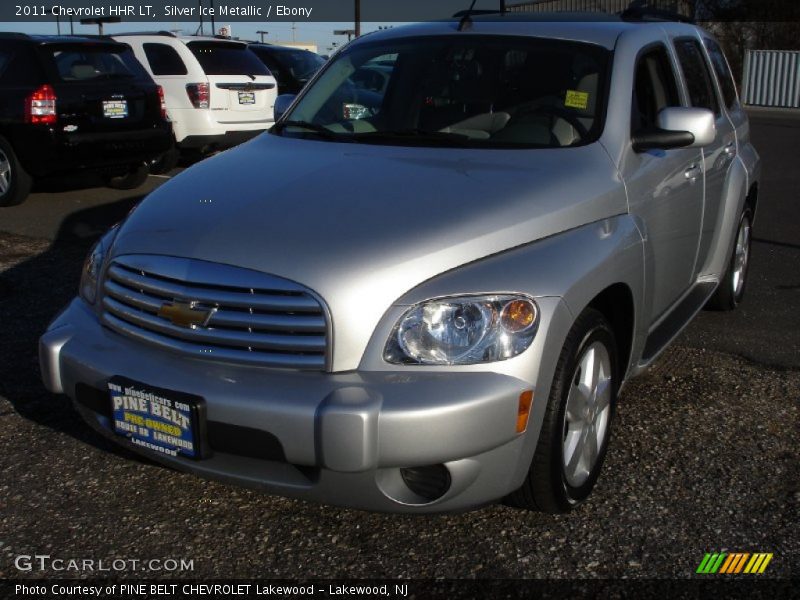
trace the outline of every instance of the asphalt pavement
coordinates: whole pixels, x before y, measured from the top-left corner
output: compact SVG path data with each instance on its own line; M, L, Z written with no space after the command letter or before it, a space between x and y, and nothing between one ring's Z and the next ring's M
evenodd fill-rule
M146 191L164 181L152 177L145 189L127 193L100 189L38 193L20 208L0 209L0 464L0 577L79 576L73 572L21 572L13 565L18 555L48 554L66 559L190 559L194 569L174 572L169 576L197 577L678 578L692 577L705 552L769 552L775 555L764 577L796 578L800 572L800 468L797 458L800 420L800 212L797 160L800 120L762 113L753 118L753 137L765 163L748 290L744 304L734 313L702 312L653 368L629 385L621 398L604 472L591 500L570 515L554 516L522 512L498 504L465 514L416 517L372 514L274 497L174 472L134 456L94 434L77 416L65 398L45 393L39 380L36 340L56 312L75 294L82 258L97 235L124 216ZM127 574L162 576L136 567Z

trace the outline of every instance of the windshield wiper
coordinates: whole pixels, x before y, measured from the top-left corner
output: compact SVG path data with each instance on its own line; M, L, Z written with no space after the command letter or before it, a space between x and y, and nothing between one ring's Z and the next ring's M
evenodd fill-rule
M273 128L274 133L280 133L288 127L296 127L310 131L326 139L343 142L354 142L351 136L338 134L323 126L311 122L296 120L288 120L276 124Z
M360 141L387 141L425 142L432 143L452 142L456 145L463 145L471 141L468 135L446 132L425 130L413 129L392 130L354 133L350 136Z

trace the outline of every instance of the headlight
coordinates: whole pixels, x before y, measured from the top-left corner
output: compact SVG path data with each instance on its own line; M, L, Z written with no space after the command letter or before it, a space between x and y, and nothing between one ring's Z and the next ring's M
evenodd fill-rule
M384 359L394 364L459 365L505 360L519 354L530 346L537 330L539 313L535 302L528 297L515 295L479 296L437 299L418 304L407 311L396 324L385 348Z
M119 228L116 226L104 234L101 238L94 246L87 256L83 266L79 290L80 295L84 300L90 304L94 304L97 297L97 290L99 278L106 254Z

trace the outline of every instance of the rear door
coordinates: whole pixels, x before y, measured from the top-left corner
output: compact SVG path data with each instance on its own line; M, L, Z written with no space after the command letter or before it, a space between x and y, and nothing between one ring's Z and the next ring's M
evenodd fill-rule
M108 133L144 129L150 129L162 120L160 102L156 86L135 58L128 45L102 42L49 43L40 46L39 51L50 77L57 99L56 105L59 115L59 125L66 133Z
M267 68L243 43L213 40L191 41L186 45L198 61L208 79L210 96L210 106L214 119L221 124L241 124L272 121L277 88L276 81Z

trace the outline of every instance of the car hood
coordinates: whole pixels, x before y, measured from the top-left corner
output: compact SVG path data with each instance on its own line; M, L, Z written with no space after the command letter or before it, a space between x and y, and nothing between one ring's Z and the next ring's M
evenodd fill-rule
M248 268L293 280L317 292L326 302L332 316L336 345L333 358L333 370L355 369L372 332L387 308L406 292L430 278L475 260L626 211L628 206L615 168L600 144L564 149L528 150L483 150L351 144L286 138L265 134L246 144L194 166L150 194L127 219L115 239L112 255L157 254L197 259Z

